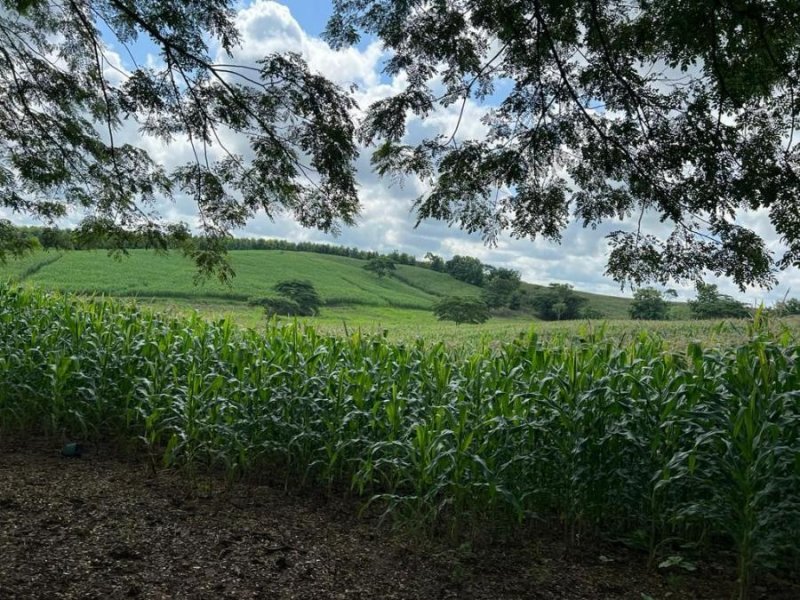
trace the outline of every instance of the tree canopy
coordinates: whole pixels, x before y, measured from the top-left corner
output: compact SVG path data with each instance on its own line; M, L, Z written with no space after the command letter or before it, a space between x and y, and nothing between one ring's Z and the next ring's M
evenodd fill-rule
M566 320L580 318L580 308L588 301L585 297L578 296L570 284L551 283L548 287L537 289L532 293L529 302L541 319L548 320Z
M240 38L234 23L233 3L223 0L141 0L78 0L60 3L44 0L0 0L0 206L51 222L77 208L84 215L83 228L111 239L133 232L145 233L158 248L174 235L184 236L185 228L166 221L153 211L156 200L182 193L194 199L206 242L202 247L186 248L204 270L227 274L220 240L262 208L270 216L283 209L303 224L333 231L341 223L352 223L358 207L353 164L356 153L351 97L324 77L311 73L302 59L294 54L264 56L254 67L229 64ZM163 142L189 140L192 159L168 174L143 148L120 139L120 128L134 122L140 133ZM124 70L110 55L109 42L136 61L131 46L143 40L155 46L158 61ZM225 133L237 135L249 141L248 158L227 148L222 141Z
M392 272L396 271L395 263L389 258L384 256L372 258L363 266L364 269L376 275L380 278L390 274Z
M718 290L718 286L714 284L709 284L698 282L696 286L697 295L695 299L687 301L693 317L700 319L729 318L747 318L751 316L751 312L747 306L728 295L721 294Z
M458 326L462 323L478 324L486 322L489 318L489 306L479 298L466 296L448 296L441 299L434 304L433 311L438 320L454 321Z
M637 290L634 294L633 299L629 308L629 312L631 319L649 320L666 320L669 315L669 305L664 296L676 297L675 290L670 290L663 292L653 287L645 287Z
M430 184L430 190L416 200L418 219L435 218L484 235L490 243L504 230L517 237L559 239L566 226L574 221L591 228L619 217L631 224L609 234L611 249L606 272L622 283L700 279L707 271L732 278L739 286L774 283L775 269L800 264L800 136L796 122L800 109L800 20L795 1L671 0L648 2L581 0L438 0L334 0L335 12L327 27L327 38L337 47L354 43L364 34L379 38L391 53L384 70L390 75L406 74L407 88L370 106L359 134L363 142L377 145L372 161L380 174L416 174ZM408 145L404 137L409 116L424 117L439 107L454 106L459 116L453 132ZM743 210L764 210L788 249L782 256L773 256L762 238L739 218ZM472 138L459 135L468 101L493 100L483 113L484 136ZM649 215L670 227L661 237L646 230Z
M385 73L404 76L405 89L370 106L359 130L354 127L352 97L291 54L265 56L253 66L231 64L240 37L234 22L234 3L224 0L73 0L0 0L0 207L52 221L78 210L87 236L126 237L131 231L146 235L156 248L180 238L203 270L225 273L223 238L262 208L269 215L286 210L304 225L329 230L354 222L358 207L353 163L357 153L356 139L377 146L372 159L379 174L417 174L429 185L416 202L417 219L436 218L480 234L491 244L503 230L516 237L558 240L571 221L590 228L618 218L628 219L608 235L611 249L606 272L622 283L701 279L706 272L731 277L739 286L774 283L776 270L800 263L800 131L800 31L796 1L666 0L660 2L528 0L337 0L325 35L335 48L351 44L365 34L379 39L389 52ZM120 129L131 123L157 141L189 140L192 159L169 173ZM185 228L154 213L156 201L185 193L195 201L206 243L194 245ZM456 110L455 130L411 146L404 138L409 117L425 117L441 106ZM787 251L773 255L763 238L740 216L756 209L767 215ZM461 127L470 101L483 111L481 136L464 136ZM136 65L132 47L143 40L155 46L156 62ZM226 133L246 139L249 147L240 154L224 145ZM131 57L134 66L123 67L110 55L109 43ZM659 219L659 234L646 226ZM0 249L17 244L5 238Z

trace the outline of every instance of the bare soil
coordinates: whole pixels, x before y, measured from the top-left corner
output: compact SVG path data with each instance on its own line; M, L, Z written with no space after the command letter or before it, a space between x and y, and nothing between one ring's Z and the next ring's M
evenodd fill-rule
M405 534L392 534L371 516L358 518L358 501L286 493L281 487L249 481L226 489L219 480L191 486L181 474L163 470L154 477L141 462L122 459L116 453L95 449L80 458L62 458L57 444L38 441L23 444L0 440L0 599L119 598L418 599L470 599L731 598L733 573L727 568L703 565L695 572L647 570L645 556L621 546L592 542L567 553L557 534L524 535L521 541L454 546L443 541L418 541ZM772 578L756 590L756 598L800 598L800 587Z

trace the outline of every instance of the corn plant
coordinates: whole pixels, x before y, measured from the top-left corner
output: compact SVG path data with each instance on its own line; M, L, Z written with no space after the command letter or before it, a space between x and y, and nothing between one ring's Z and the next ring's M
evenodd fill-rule
M740 598L745 598L757 574L771 568L795 569L800 561L800 349L788 331L772 332L759 315L739 345L711 348L692 342L682 352L656 335L642 334L623 341L598 330L543 339L534 332L504 344L483 344L473 350L418 341L404 345L359 333L338 337L324 335L309 327L271 322L262 332L239 329L227 321L208 322L198 317L168 318L105 299L82 301L0 284L0 430L5 434L75 437L142 444L155 470L161 464L185 468L191 473L221 471L231 479L261 470L282 476L287 486L321 485L331 493L348 488L369 502L382 503L386 515L423 531L445 530L456 539L476 527L512 527L537 520L562 526L568 546L577 544L587 535L608 535L641 545L653 565L688 546L698 553L735 552Z

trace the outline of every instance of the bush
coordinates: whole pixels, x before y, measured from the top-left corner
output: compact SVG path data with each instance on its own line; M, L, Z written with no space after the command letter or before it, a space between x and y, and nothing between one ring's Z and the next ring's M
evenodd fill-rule
M573 291L572 286L565 284L552 283L546 288L538 289L532 293L530 303L540 318L546 320L565 320L579 318L581 306L588 301L584 298L579 296Z
M293 300L283 297L270 297L266 298L252 299L249 304L263 307L267 316L310 316L307 312L303 310L299 304Z
M669 306L662 292L652 287L645 287L637 290L634 294L633 301L629 309L629 313L632 319L647 320L666 320L668 317Z
M699 282L696 284L697 296L695 300L690 300L688 303L694 317L700 319L723 318L747 318L751 316L749 309L742 303L736 300L730 296L719 293L717 285Z
M395 264L390 258L384 257L379 257L369 260L363 268L368 271L375 274L380 278L382 278L387 275L396 270Z
M487 304L478 298L472 297L445 297L434 305L433 310L439 320L446 320L453 321L458 325L462 323L468 323L477 324L486 322L489 317L489 310Z

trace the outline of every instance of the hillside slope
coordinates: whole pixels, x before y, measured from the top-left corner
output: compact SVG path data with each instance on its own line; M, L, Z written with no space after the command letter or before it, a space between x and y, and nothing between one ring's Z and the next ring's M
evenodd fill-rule
M461 282L446 274L415 266L399 265L392 276L380 278L362 269L366 261L341 256L280 250L235 250L228 253L236 276L228 287L213 279L195 286L196 268L190 260L176 253L161 255L145 250L131 250L127 257L115 260L102 250L97 251L41 252L0 265L0 277L21 280L46 288L79 293L94 293L146 299L186 299L194 302L241 303L251 298L270 295L272 286L279 281L294 278L311 280L322 297L325 305L331 307L372 307L429 310L438 297L449 295L478 295L482 291L478 287ZM586 305L608 319L627 319L630 299L582 292L575 292L589 300ZM523 283L523 289L534 291L545 286Z
M327 306L346 305L382 306L428 310L437 297L448 294L477 295L481 289L456 280L446 274L432 272L418 267L398 266L399 277L379 278L363 269L365 261L343 257L300 252L268 251L230 251L230 260L236 276L228 287L212 279L196 286L194 282L196 269L190 260L178 254L160 255L144 250L131 250L129 256L116 260L103 251L73 251L62 254L42 252L0 267L0 275L32 283L47 288L80 293L99 293L123 297L204 299L242 302L249 298L270 295L273 284L286 279L307 279L313 282Z

